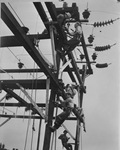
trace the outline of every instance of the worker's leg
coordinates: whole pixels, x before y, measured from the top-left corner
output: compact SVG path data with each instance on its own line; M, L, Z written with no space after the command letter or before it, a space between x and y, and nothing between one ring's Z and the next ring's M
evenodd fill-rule
M72 150L72 145L67 143L65 145L64 143L64 147L67 149L65 150Z
M74 51L74 48L78 45L80 41L75 38L73 38L69 40L66 44L67 44L67 48L65 49L66 53L67 54L71 52L73 49Z
M53 127L50 127L52 132L53 132L60 127L63 122L67 119L71 112L70 108L69 110L68 108L67 110L62 112L62 113L57 116Z

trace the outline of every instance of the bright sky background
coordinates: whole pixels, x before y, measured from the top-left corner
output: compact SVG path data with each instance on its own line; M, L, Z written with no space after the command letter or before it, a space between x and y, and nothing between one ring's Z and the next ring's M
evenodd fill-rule
M106 51L98 53L97 63L112 63L108 68L99 69L92 65L93 71L93 75L86 78L85 84L87 88L87 92L84 96L83 105L86 121L86 127L87 133L82 132L81 138L82 146L82 150L119 150L119 140L120 142L119 135L120 133L119 128L120 124L119 123L120 116L119 115L119 106L120 108L119 99L119 62L120 40L120 20L116 20L113 24L103 27L95 28L93 34L96 37L93 43L93 47L98 46L103 46L116 43L112 48ZM100 22L107 21L113 19L113 20L120 17L120 3L117 2L117 0L78 0L73 1L71 0L65 0L68 2L68 6L71 6L71 2L76 2L82 19L82 13L86 8L88 2L88 8L91 12L89 19L89 24L96 22ZM5 144L7 149L11 149L14 147L23 150L25 146L25 139L28 121L24 119L11 119L10 121L0 128L0 142ZM11 0L10 3L24 24L26 26L30 29L29 32L30 34L37 33L41 33L43 31L44 27L40 19L34 6L31 1L26 0L26 2L19 1L19 2L14 1ZM6 48L0 48L0 67L4 69L17 68L18 58L25 66L25 68L31 68L36 67L34 63L30 57L24 49L24 48L15 47L10 49ZM48 41L40 41L40 49L43 53L50 61L52 60L50 42ZM10 75L14 77L14 79L25 78L34 78L29 74L22 75L20 74L13 75L13 74L7 75L0 74L0 80L5 79L11 79ZM11 31L7 27L1 19L0 20L0 36L12 35ZM92 34L92 26L83 24L82 27L85 38L86 44L87 42L88 35ZM33 145L33 149L36 149L38 129L38 119L35 123L35 127ZM31 145L31 136L32 126L33 120L30 121L29 131L26 149L30 149ZM75 137L75 123L66 121L65 124ZM42 91L37 91L37 102L44 102L45 98L45 93ZM12 108L11 110L17 114L29 114L24 112L24 109L18 108L19 109ZM42 126L40 146L40 150L42 150L42 146L44 130L44 120ZM62 3L57 0L53 0L56 6L62 6ZM57 150L61 150L62 146L59 139L57 145ZM66 84L70 82L65 74L63 80ZM88 48L90 58L94 51L92 48ZM3 109L9 114L13 114L1 106L0 111L1 114ZM59 136L62 132L64 128L59 128L57 135ZM3 90L0 95L0 99L6 94ZM6 119L0 117L0 124ZM33 91L33 99L35 96L35 91ZM77 95L75 98L75 103L77 103ZM41 74L38 74L37 77L41 76ZM11 101L16 102L13 98ZM22 25L19 19L17 18L21 25ZM14 55L9 51L11 50L14 54ZM20 97L24 97L22 93ZM73 143L73 139L69 140ZM8 3L7 6L11 9ZM19 90L17 94L20 94Z

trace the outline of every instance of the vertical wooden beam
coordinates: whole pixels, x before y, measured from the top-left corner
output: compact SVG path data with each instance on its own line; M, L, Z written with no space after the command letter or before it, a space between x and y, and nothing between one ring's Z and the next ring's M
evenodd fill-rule
M89 71L89 74L93 74L93 69L92 71L91 64L89 58L89 56L87 50L86 44L85 41L83 33L82 35L81 42L85 56L85 60L86 59Z
M50 34L51 42L52 53L53 59L54 68L57 72L57 68L56 55L55 47L54 38L54 26L52 25L52 21L49 27Z
M38 132L38 133L37 146L37 150L39 150L40 140L40 133L41 129L42 119L40 119Z
M56 91L54 87L54 84L53 87L51 89L51 93L49 102L48 117L48 121L46 125L45 134L44 139L43 150L49 150L50 145L51 135L50 126L52 126L53 115L54 111L54 105L56 93Z
M80 128L81 130L80 126L81 124L80 120L77 120L76 134L75 145L75 150L79 150L80 142L79 144L80 134ZM83 96L84 92L83 89L80 89L79 87L78 94L78 98L79 102L78 100L78 105L81 109L82 107L83 100ZM86 69L84 64L83 66L83 70L82 77L83 86L84 85L86 73Z
M79 70L75 61L75 59L72 52L71 51L68 55L69 59L72 59L72 62L71 63L75 71L75 73L80 85L81 86L84 93L86 93L85 87L84 87L82 79L79 73Z
M45 131L45 135L44 139L43 150L49 150L51 138L51 135L50 126L52 126L52 123L54 111L54 105L56 94L56 89L54 85L52 83L51 85L51 92L48 108L48 118ZM58 79L59 72L60 62L60 58L58 54L55 56L57 68L57 72L56 76ZM56 41L55 39L55 50L57 45Z
M49 75L46 80L46 101L45 114L45 122L49 121L48 120L48 110L49 100L49 96L50 84L50 80Z
M49 20L43 7L41 3L42 2L33 2L33 3L35 7L43 22L49 33L49 25L47 24L45 24L45 22L49 22Z

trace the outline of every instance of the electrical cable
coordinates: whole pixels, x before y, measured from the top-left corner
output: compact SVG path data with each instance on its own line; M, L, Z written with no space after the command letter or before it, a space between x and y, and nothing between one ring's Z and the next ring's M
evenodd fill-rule
M37 146L37 150L39 150L40 139L41 131L42 119L40 119L38 132L38 133Z
M24 150L26 150L27 142L28 135L30 123L31 117L29 118L28 122L26 135L25 141ZM12 78L14 77L10 75L10 74L0 67L0 71L1 70L9 75L9 77L10 77L14 80L16 79ZM29 115L30 117L30 112L29 111Z
M24 27L24 25L22 21L19 16L18 16L16 12L9 2L8 3L9 5L19 20Z
M6 108L3 108L6 110L12 113L13 113L14 116L16 114L12 111Z
M16 55L13 53L9 47L7 47L8 49L14 56L19 62L21 60L19 59L18 59Z
M57 129L55 132L55 141L54 150L56 150L56 149L57 139L56 141L57 137ZM55 119L56 119L58 111L58 107L57 105L55 115ZM57 96L56 97L57 99Z
M80 149L82 150L82 134L81 125L80 127L80 132L81 130L80 135Z
M33 119L33 124L32 124L31 150L32 150L32 145L33 145L33 136L34 136L34 130L35 130L35 119ZM35 90L35 102L36 102L36 95L37 93L36 92L37 92L37 90ZM35 89L37 87L37 80L36 80L36 82L35 82ZM35 62L34 62L34 69L33 71L35 75L35 72L34 71L35 70ZM36 72L36 78L35 79L37 79L37 72ZM32 88L33 88L33 83L34 81L32 82ZM32 92L32 95L31 95L32 98L33 92ZM33 75L34 78L34 75ZM32 90L33 91L33 90Z
M31 119L30 112L29 113L29 117L28 121L26 134L25 141L24 150L26 150L28 137L29 129Z
M18 58L12 51L9 47L7 47L8 49L19 62L20 62L20 58L19 60ZM24 68L27 69L27 68L24 64ZM34 76L30 73L30 74L32 77Z
M120 15L120 13L116 13L104 11L101 11L91 10L91 12L96 13L103 13L116 15Z
M14 79L13 76L12 76L7 72L0 66L0 71L1 69L4 73L8 74L9 77L13 79Z

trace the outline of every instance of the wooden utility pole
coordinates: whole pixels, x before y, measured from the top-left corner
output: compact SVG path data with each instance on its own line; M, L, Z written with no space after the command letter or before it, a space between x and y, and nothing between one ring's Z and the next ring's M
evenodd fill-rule
M82 131L81 130L81 126L80 128L81 124L81 123L79 119L77 121L76 131L76 135L75 146L75 150L79 150L80 142L80 135ZM83 94L84 94L83 90L79 87L78 92L78 105L81 109L82 108L83 100ZM86 69L87 64L86 67L84 64L82 69L83 71L82 76L82 80L84 86L84 84L86 75L86 71L87 67Z
M40 18L43 22L47 31L47 34L43 34L35 35L37 34L27 35L15 17L4 2L1 5L1 17L4 22L12 32L15 35L9 36L1 37L2 41L0 44L0 47L11 47L22 46L28 53L38 66L38 69L20 69L22 70L14 69L8 69L0 71L0 73L20 73L35 72L44 73L46 76L46 78L41 80L37 79L19 80L0 80L0 91L1 89L16 99L20 103L12 103L0 104L0 106L13 107L24 107L29 110L31 110L36 115L30 117L33 119L40 119L40 122L38 134L37 150L39 150L40 132L41 123L41 119L47 118L45 124L45 130L44 137L43 150L50 150L51 133L50 126L52 126L53 120L55 118L54 113L55 103L58 91L61 91L64 100L65 97L65 92L62 83L64 82L58 78L60 72L67 72L68 77L70 78L71 82L75 82L79 86L78 95L78 99L79 107L82 108L83 94L86 93L86 89L84 85L85 78L86 74L92 74L92 70L91 65L87 51L87 45L85 42L84 37L82 34L81 45L85 56L86 66L84 64L82 70L78 67L74 56L71 51L66 58L66 56L61 56L57 51L57 49L61 50L63 47L60 45L64 43L64 34L62 27L57 18L57 15L61 14L65 14L67 12L73 14L74 12L77 16L77 21L83 22L87 22L87 20L80 20L79 15L78 7L74 3L72 7L60 8L56 8L52 2L45 2L45 4L51 17L51 22L48 18L43 6L41 2L34 2L35 9L38 13ZM53 60L53 65L49 64L34 44L34 39L42 40L51 39L51 44ZM37 103L30 97L26 91L27 88L38 90L46 90L46 99L44 103ZM76 131L75 144L75 150L79 150L80 125L80 121L77 121ZM0 117L23 118L24 116L27 120L30 116L16 115L8 115L0 114ZM16 92L19 88L26 96L29 100L29 103L19 96ZM43 113L41 108L38 107L42 107L46 108L45 115ZM60 62L64 62L63 67L60 71ZM68 120L76 120L76 118L69 117ZM50 99L48 93L48 92L50 89Z

